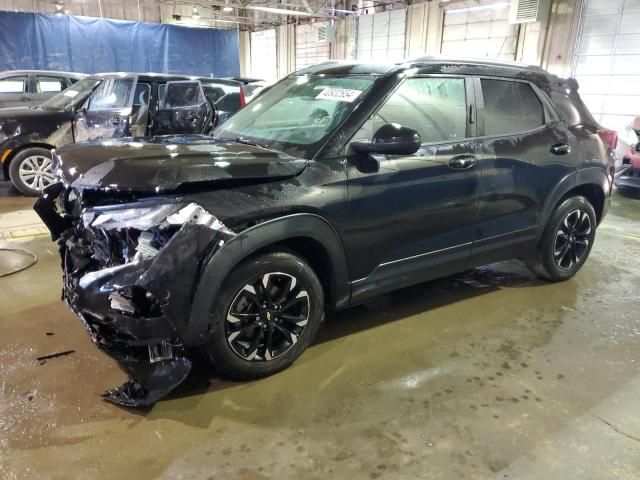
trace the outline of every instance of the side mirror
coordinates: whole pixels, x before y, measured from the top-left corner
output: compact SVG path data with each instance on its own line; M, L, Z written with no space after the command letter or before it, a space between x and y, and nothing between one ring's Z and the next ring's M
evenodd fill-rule
M377 130L370 142L355 142L351 144L352 150L359 153L371 153L395 155L411 155L417 152L422 145L420 134L415 130L396 123L391 123L384 125Z

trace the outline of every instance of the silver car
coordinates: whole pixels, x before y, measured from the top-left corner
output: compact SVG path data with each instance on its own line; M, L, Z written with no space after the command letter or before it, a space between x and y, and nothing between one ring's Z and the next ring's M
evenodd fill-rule
M18 107L22 106L27 107L41 104L85 76L84 74L65 72L42 70L12 70L0 72L0 108L14 107Z

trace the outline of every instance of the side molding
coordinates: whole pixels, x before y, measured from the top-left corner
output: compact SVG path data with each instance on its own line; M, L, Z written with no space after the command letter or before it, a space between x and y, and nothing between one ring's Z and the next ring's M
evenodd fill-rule
M240 233L219 249L209 260L202 273L193 301L187 331L183 337L187 345L201 344L205 341L212 303L217 296L223 281L238 263L256 251L275 243L296 237L308 237L322 244L328 253L331 263L335 293L336 307L347 306L350 299L350 288L346 261L340 238L331 224L321 216L307 213L299 213L273 219L251 227Z

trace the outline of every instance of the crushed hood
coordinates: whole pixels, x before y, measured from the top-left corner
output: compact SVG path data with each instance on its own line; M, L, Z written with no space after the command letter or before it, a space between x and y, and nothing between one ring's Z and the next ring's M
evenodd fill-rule
M191 184L208 183L267 181L293 177L303 170L308 161L265 148L227 141L223 142L207 136L164 136L145 139L108 140L66 146L54 152L54 160L57 173L65 183L79 189L112 190L127 192L147 192L158 193L174 191Z

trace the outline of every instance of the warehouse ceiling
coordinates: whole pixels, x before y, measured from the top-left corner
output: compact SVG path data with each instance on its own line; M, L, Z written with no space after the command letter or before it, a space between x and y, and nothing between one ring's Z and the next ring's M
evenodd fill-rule
M405 0L220 0L26 0L0 0L0 10L76 15L158 23L168 23L199 27L254 29L262 29L285 23L306 22L316 19L321 20L357 14L358 10L370 9L376 5L380 9L388 8L394 4L404 4Z

